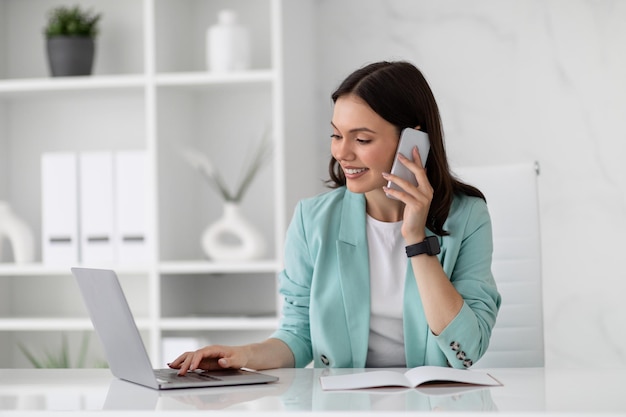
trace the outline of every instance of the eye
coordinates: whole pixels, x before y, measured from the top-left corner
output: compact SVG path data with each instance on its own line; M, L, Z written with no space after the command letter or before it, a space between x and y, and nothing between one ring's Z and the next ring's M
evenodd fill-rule
M336 140L341 139L341 136L335 133L334 133L330 135L330 138Z
M372 141L368 139L357 138L354 140L360 144L368 144Z

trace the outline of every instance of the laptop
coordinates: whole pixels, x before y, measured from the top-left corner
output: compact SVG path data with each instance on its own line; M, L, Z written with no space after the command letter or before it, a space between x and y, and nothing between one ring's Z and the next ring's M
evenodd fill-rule
M162 390L168 389L257 384L275 382L279 378L254 371L229 369L210 371L189 372L184 376L179 376L175 369L153 369L144 345L117 276L114 270L82 268L70 268L79 287L96 332L104 348L106 358L112 373L117 378L155 389Z
M248 403L272 396L279 396L284 391L284 386L277 384L258 384L233 387L229 386L206 388L157 390L148 388L113 377L110 382L109 388L101 410L152 410L165 411L186 409L213 410L234 408L243 403Z

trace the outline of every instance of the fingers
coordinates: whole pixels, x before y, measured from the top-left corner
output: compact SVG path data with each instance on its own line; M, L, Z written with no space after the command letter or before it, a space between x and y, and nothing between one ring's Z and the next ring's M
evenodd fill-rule
M417 147L413 147L412 154L413 162L405 156L399 153L399 158L402 164L406 166L416 177L418 181L418 184L422 184L425 180L427 183L427 178L425 168L423 164Z
M425 169L420 157L419 152L417 147L413 147L412 152L413 161L402 154L397 155L400 162L414 174L418 184L418 187L422 187L421 191L428 194L432 191ZM402 186L399 182L398 185ZM402 188L406 190L403 186Z
M405 205L403 220L402 234L408 242L416 242L423 239L428 213L434 192L419 158L417 147L412 150L414 161L412 161L402 155L399 155L400 162L408 168L415 176L418 186L415 186L410 182L395 175L384 173L383 176L385 180L390 181L397 185L402 190L390 189L383 186L383 191L388 195L402 201Z
M226 368L239 368L243 367L236 358L236 349L228 348L221 346L208 346L193 352L188 352L184 353L178 357L172 362L167 365L171 368L179 370L178 375L184 375L189 371L194 371L198 369L212 370Z
M181 369L182 365L186 359L188 355L190 355L194 353L192 352L185 352L178 357L173 361L172 362L167 364L170 368L175 369Z
M385 180L390 181L399 187L401 190L392 189L387 187L382 187L385 193L402 201L406 204L410 204L411 200L416 200L429 203L432 198L433 192L432 188L425 173L425 169L419 169L422 173L414 174L417 181L417 186L410 182L398 176L388 173L383 173L382 175ZM413 163L404 158L400 158L402 162L407 161L412 164Z
M412 154L413 160L418 167L423 168L425 168L425 164L424 161L421 160L421 155L419 154L419 150L417 146L414 146L412 149Z
M199 368L208 369L212 368L210 363L214 354L207 347L193 352L186 352L179 356L172 362L167 365L171 368L179 370L178 375L184 375L189 371L193 371ZM216 362L217 358L212 361ZM201 365L202 361L206 362Z
M181 355L172 362L167 365L171 368L179 370L178 375L185 375L190 369L191 361L195 352L186 352Z

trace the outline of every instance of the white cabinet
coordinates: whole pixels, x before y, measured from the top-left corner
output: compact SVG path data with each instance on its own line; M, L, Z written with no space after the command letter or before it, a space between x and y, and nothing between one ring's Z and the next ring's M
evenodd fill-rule
M57 349L64 332L74 345L91 325L67 265L51 267L41 264L41 195L40 162L42 153L55 151L146 150L149 160L148 206L146 214L154 244L149 262L130 266L109 265L117 270L155 367L161 364L161 339L170 336L195 336L214 343L238 343L257 340L270 334L278 323L277 275L282 267L282 242L294 201L312 189L311 183L288 188L286 178L287 170L313 165L313 141L312 6L310 1L252 0L122 0L110 1L80 0L76 3L102 13L101 29L97 41L94 74L88 77L49 78L42 32L47 12L59 3L52 0L0 0L0 199L8 202L16 213L32 227L38 242L35 264L15 265L5 255L0 267L0 368L29 366L17 345L19 341L37 352ZM180 155L181 148L192 147L208 154L227 181L233 184L245 158L267 127L271 127L273 144L272 161L260 173L241 203L243 214L260 229L268 244L267 256L259 261L222 263L205 259L199 240L204 229L221 215L222 200ZM217 74L206 71L206 31L222 8L234 9L251 33L251 69L245 72Z

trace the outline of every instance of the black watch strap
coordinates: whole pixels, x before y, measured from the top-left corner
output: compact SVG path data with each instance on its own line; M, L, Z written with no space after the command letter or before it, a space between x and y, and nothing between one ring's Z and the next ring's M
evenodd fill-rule
M413 257L422 254L427 254L431 256L436 255L440 253L440 247L438 239L436 236L429 236L423 241L412 245L406 246L406 253L408 258Z

